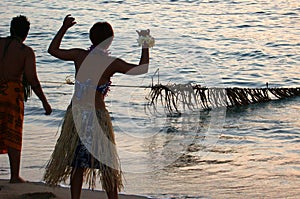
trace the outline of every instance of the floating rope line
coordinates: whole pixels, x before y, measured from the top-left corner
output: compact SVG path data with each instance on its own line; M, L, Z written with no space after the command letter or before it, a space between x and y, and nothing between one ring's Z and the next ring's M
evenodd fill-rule
M142 86L128 85L124 85L112 84L109 86L114 87L125 87L140 88L151 88L151 86ZM73 85L76 83L72 82L64 82L48 81L40 81L41 83L52 84L61 84L61 85L65 84L69 85Z
M170 84L164 85L159 82L159 69L157 69L152 77L152 82L150 86L122 85L110 85L113 87L125 87L151 89L150 90L146 97L147 102L146 106L153 109L155 112L157 109L157 105L160 103L167 112L172 115L175 114L182 114L178 107L182 107L184 109L195 110L199 109L208 110L213 108L224 107L243 106L257 103L268 102L272 100L289 98L291 97L300 96L300 87L291 88L279 87L269 88L269 84L267 82L265 88L241 88L237 87L229 88L218 88L214 87L210 88L204 87L198 84L194 85L190 84ZM73 76L71 75L66 77L65 82L58 82L44 81L43 83L65 84L74 85L75 80ZM158 83L154 85L154 77L156 74L158 78Z
M69 77L68 75L65 79L65 82L49 81L41 81L41 83L52 84L58 84L62 85L64 84L71 85L75 85L75 80L71 79L74 77L71 75ZM120 85L112 84L109 86L116 87L125 87L140 88L151 88L151 86L143 86L127 85Z

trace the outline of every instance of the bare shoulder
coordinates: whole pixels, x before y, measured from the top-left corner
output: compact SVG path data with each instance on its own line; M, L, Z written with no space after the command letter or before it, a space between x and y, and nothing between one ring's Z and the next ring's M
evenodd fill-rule
M64 53L71 55L72 55L76 58L82 56L86 56L89 52L87 50L80 48L70 48L72 49L63 50L61 50L65 52Z
M5 39L1 37L0 38L0 44L1 46L5 44L4 43Z
M34 56L34 54L35 54L33 49L30 47L24 44L22 44L22 49L27 56Z
M112 73L124 73L122 74L126 73L134 67L138 66L137 65L128 63L122 59L120 58L115 58L113 62L112 63L110 68L111 68Z
M89 54L89 51L81 48L72 48L74 49L70 49L70 52L74 55L75 59L75 60L80 61L84 61L82 60L86 58L85 57Z
M6 43L7 38L5 37L0 37L0 41L1 45L4 45L5 41Z
M73 52L76 53L79 55L85 55L89 53L89 51L81 48L74 48L69 50L75 51Z

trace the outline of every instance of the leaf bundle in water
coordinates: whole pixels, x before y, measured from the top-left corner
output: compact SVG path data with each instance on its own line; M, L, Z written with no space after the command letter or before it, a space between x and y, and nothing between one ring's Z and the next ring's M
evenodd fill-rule
M232 88L212 88L202 87L201 85L181 84L169 84L167 85L157 84L152 86L147 98L148 102L147 104L148 108L152 108L156 111L159 102L169 114L174 115L182 114L180 109L179 111L179 106L182 106L184 110L187 108L191 110L201 109L208 110L212 108L224 107L243 106L258 103L267 102L272 100L288 98L298 96L300 96L300 87L292 88L249 88L240 88L236 87Z

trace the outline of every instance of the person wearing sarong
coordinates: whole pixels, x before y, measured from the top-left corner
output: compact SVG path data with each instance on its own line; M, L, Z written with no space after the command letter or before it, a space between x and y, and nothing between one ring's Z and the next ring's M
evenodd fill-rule
M60 48L62 39L69 28L76 24L75 19L68 14L64 19L63 23L50 45L48 51L51 55L60 59L74 62L75 66L75 89L73 97L64 117L60 135L57 141L55 148L47 165L44 177L45 182L52 185L56 185L67 180L70 175L71 195L72 199L79 199L81 194L83 179L90 183L91 187L95 188L95 178L99 177L102 187L105 191L109 199L118 199L118 192L123 188L122 177L122 173L116 148L114 134L112 125L108 110L106 108L104 99L111 83L111 77L116 73L135 75L147 73L149 62L149 50L147 45L142 45L141 56L138 64L128 63L121 59L110 56L108 49L114 37L114 33L111 25L107 22L98 22L93 25L90 30L89 35L92 44L90 48L86 49L77 48L65 49ZM139 35L149 35L150 30L137 31Z
M24 101L26 101L30 92L30 86L42 102L42 103L47 115L49 115L52 111L51 106L49 105L40 85L36 72L35 54L31 48L23 43L28 34L30 26L28 19L23 15L12 18L10 30L11 35L4 38L0 38L0 154L8 154L10 165L10 183L19 183L25 181L19 176L22 144L22 137L24 113Z
M22 126L24 115L24 104L23 85L19 82L2 82L0 85L0 154L4 154L8 153L8 148L12 148L16 150L21 151L22 141Z

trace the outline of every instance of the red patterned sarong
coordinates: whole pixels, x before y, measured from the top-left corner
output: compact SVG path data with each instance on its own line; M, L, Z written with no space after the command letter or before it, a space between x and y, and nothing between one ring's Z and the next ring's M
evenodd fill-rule
M23 128L24 108L24 94L23 87L21 82L0 82L0 154L6 154L8 148L12 148L20 151L22 146L22 132Z

